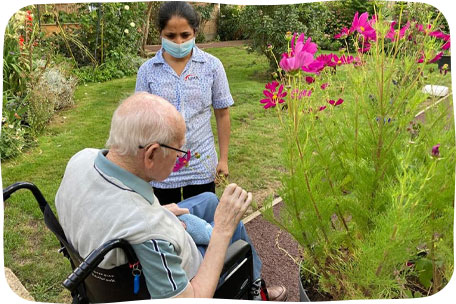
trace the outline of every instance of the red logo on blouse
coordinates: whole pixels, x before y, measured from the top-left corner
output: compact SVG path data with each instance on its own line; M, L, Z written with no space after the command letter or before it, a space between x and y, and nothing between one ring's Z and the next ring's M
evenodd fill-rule
M193 80L193 79L197 80L198 78L198 76L197 75L189 74L187 75L186 75L184 79L187 80Z

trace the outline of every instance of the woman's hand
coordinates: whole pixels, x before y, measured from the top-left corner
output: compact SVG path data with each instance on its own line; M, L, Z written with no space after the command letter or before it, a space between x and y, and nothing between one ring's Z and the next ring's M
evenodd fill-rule
M229 174L228 165L229 164L225 161L219 161L218 165L217 166L216 171L215 184L218 185L225 181Z

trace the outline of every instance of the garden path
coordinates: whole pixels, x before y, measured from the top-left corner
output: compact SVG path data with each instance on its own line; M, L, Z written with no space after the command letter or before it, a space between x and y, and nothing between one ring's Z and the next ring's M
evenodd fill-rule
M276 226L265 220L261 214L248 221L244 220L244 224L254 246L263 263L262 277L266 282L267 286L280 285L284 285L288 291L288 302L299 302L299 274L298 267L291 257L295 258L299 258L298 246L296 241L287 232L279 230ZM274 213L277 215L282 205L281 201L273 207Z

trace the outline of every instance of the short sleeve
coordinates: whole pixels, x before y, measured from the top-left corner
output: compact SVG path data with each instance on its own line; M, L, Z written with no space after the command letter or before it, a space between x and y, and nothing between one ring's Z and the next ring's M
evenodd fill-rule
M173 245L166 241L158 240L150 240L140 244L131 244L141 264L149 293L152 299L168 298L176 296L183 292L188 285L189 281L185 272L181 265L181 259L176 253Z
M234 102L230 92L228 80L224 69L223 65L219 59L215 58L214 65L214 80L212 90L212 105L214 109L220 109L229 107L234 104Z
M147 76L147 70L148 62L145 62L139 69L137 75L136 81L135 92L147 92L151 91L149 89L146 74Z

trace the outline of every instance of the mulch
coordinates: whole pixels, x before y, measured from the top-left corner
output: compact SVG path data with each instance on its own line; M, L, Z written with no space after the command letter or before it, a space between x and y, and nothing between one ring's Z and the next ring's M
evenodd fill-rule
M289 255L295 258L299 256L298 247L297 243L287 232L279 230L278 228L264 219L262 215L260 215L245 224L246 229L257 252L263 262L262 277L268 286L279 285L284 285L288 291L288 302L299 302L299 271L298 267ZM283 203L281 202L273 207L274 213L277 215Z

